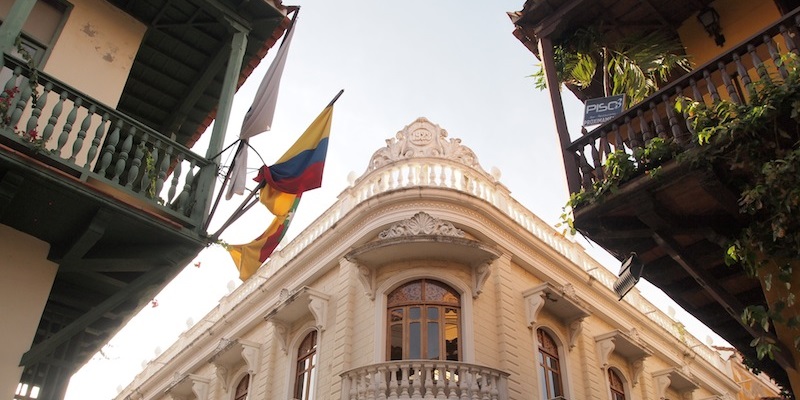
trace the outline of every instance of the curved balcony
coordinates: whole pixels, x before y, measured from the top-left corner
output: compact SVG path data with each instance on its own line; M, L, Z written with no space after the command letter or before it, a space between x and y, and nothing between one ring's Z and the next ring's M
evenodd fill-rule
M507 373L490 367L454 361L416 360L401 360L369 365L350 370L342 374L342 399L350 400L373 399L390 399L394 400L413 399L477 399L504 400L508 399Z

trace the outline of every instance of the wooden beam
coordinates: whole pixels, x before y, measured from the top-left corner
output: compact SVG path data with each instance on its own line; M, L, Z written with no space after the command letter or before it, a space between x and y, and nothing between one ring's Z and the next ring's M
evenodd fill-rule
M72 338L108 312L112 312L116 307L133 298L138 298L142 292L155 285L161 284L168 276L173 275L177 267L171 268L157 268L139 277L126 287L94 307L88 312L82 315L71 323L43 341L35 345L22 356L19 366L30 366L39 362L53 352L61 345L67 342Z
M0 180L0 216L3 216L6 211L9 210L9 205L13 200L25 180L23 176L9 170L3 176Z
M73 262L79 260L84 257L89 250L102 238L105 232L108 222L112 220L111 212L107 209L101 208L96 213L88 225L78 237L76 237L62 258L61 262Z
M766 337L770 339L778 346L779 350L773 354L777 362L784 368L795 368L794 360L789 352L775 336L769 332L760 331L742 321L741 316L744 306L733 295L729 293L719 284L715 278L707 274L705 270L696 265L681 249L681 245L666 235L653 231L653 238L672 258L677 263L727 312L729 316L740 324L753 338Z
M559 140L565 170L568 189L570 193L578 193L581 189L581 182L576 155L568 150L571 140L568 129L560 89L561 83L558 79L554 58L554 50L551 38L547 36L539 38L539 52L546 79L546 85L550 96L556 128ZM571 3L578 3L574 1Z
M179 128L184 122L187 117L188 113L195 105L197 101L212 81L224 64L228 53L226 46L220 46L204 70L193 80L193 84L189 86L189 90L181 97L183 100L161 127L163 132L170 134L177 132Z

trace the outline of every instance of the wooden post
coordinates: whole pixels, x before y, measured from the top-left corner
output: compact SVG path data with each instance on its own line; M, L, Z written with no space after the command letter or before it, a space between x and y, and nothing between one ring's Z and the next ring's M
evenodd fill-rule
M212 163L211 171L204 171L198 184L197 200L197 207L193 210L192 215L197 216L200 223L197 228L202 230L213 199L213 189L220 163L218 158L211 159L217 156L221 150L228 124L234 96L237 86L247 42L247 32L245 28L230 21L235 30L231 42L231 50L227 64L213 128L206 156Z
M565 169L568 188L571 194L579 192L581 188L580 178L575 153L570 153L567 149L571 142L566 122L560 90L561 83L558 79L555 67L552 40L548 37L541 37L539 40L539 52L553 109L554 117Z
M15 48L15 42L21 31L23 26L36 2L36 0L16 0L11 7L8 14L0 27L0 52L7 53ZM0 56L0 69L4 64L4 59Z

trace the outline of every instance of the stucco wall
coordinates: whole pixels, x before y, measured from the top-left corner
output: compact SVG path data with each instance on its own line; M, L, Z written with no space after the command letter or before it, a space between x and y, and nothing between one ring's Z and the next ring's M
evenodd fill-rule
M2 274L0 281L0 315L2 319L0 326L0 336L5 344L0 349L0 398L13 398L23 369L19 365L21 357L30 347L54 280L58 266L47 260L49 244L4 225L0 225L0 270Z
M719 12L721 31L726 40L723 47L716 46L714 38L709 36L696 18L692 17L685 21L678 31L681 41L695 66L701 66L719 54L730 49L767 25L781 17L777 7L772 1L732 0L717 0L710 5Z
M102 0L72 0L73 7L44 68L44 72L50 74L72 86L112 107L116 107L128 76L132 64L146 30L145 26L117 8Z

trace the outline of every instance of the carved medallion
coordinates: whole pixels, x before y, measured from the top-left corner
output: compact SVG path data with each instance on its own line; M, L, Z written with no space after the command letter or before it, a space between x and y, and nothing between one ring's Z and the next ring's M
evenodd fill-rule
M379 235L379 239L386 239L400 237L422 235L436 235L440 236L465 237L465 232L455 227L452 223L435 218L424 212L419 212L411 218L396 223L386 230L382 231Z

